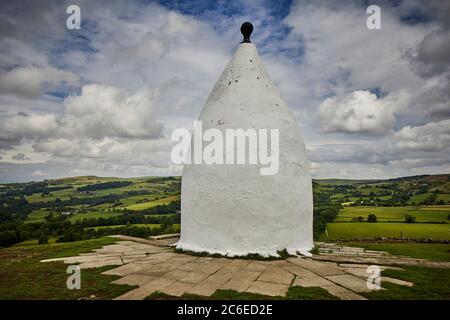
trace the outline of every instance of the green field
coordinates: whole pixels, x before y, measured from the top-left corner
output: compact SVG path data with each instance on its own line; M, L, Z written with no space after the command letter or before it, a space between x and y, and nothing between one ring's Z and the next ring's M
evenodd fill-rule
M45 217L50 213L48 210L44 209L37 209L39 210L35 210L31 213L30 213L25 221L25 223L34 223L41 222L45 221Z
M121 215L121 213L119 212L90 212L86 213L83 213L75 214L68 219L72 222L75 222L80 220L92 218L96 219L101 218L107 218Z
M430 239L450 240L450 224L436 224L414 223L410 224L404 223L379 223L356 222L350 223L345 222L341 223L329 223L327 227L329 240L339 240L378 237L401 237L401 231L404 238L411 238L420 239L425 238ZM322 235L322 240L325 240L325 235Z
M448 194L438 194L437 196L437 200L442 200L448 202L450 201L450 194L446 193Z
M145 202L132 205L126 207L126 209L137 211L138 211L151 208L161 204L161 203L156 202L152 201L148 201L150 202Z
M366 220L369 214L375 214L378 221L395 221L399 222L404 221L405 214L409 214L416 217L416 222L449 222L448 217L450 213L450 206L412 206L408 207L346 207L341 210L335 222L349 222L354 218L361 216Z
M93 229L98 230L106 228L111 228L113 229L121 227L125 227L125 225L113 225L109 226L104 226L90 227L87 229ZM137 227L142 227L157 228L161 225L159 224L133 224L130 226Z
M177 201L181 199L179 195L174 195L176 196L171 196L153 200L154 201L145 202L127 206L126 209L138 211L150 208L159 205L168 204L173 201Z
M38 240L39 239L28 239L30 240L23 241L19 243L13 245L10 247L24 247L34 245L39 245ZM57 238L54 238L52 237L48 239L48 244L53 244L57 242Z
M162 225L158 224L133 224L130 226L137 227L143 227L154 228L158 228ZM91 227L87 229L93 229L97 230L107 228L111 228L113 229L121 227L125 227L125 225L114 225L110 226L103 226ZM180 230L180 224L173 224L174 232L179 232Z

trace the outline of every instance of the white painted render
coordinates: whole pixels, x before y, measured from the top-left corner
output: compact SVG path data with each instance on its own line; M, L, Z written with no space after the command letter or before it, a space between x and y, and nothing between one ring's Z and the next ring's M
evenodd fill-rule
M243 255L253 253L276 256L278 251L285 249L292 254L298 253L307 254L313 247L312 229L313 213L312 182L304 145L296 121L263 67L254 43L241 43L237 49L234 56L215 85L204 107L200 116L204 130L215 128L220 130L225 137L225 129L279 129L280 142L280 168L276 175L260 175L260 165L194 164L185 165L183 170L181 200L181 237L176 248L193 251L215 253L232 256Z

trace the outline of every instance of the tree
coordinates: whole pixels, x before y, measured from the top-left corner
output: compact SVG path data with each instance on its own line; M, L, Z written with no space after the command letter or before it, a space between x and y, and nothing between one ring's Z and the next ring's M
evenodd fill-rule
M38 242L40 244L48 244L48 236L46 234L42 233L41 234L39 237Z
M404 222L405 221L407 223L412 223L416 222L416 217L409 214L405 214Z
M6 231L4 232L0 232L0 247L6 247L13 244L18 242L17 236L16 236L15 232L10 231Z
M367 218L367 222L368 222L372 223L377 222L377 216L374 214L369 214Z

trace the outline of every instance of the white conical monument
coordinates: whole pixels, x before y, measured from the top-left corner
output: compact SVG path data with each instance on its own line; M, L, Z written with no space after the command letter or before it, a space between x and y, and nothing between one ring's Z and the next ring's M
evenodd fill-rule
M183 170L181 200L181 236L176 248L190 251L216 253L231 256L254 254L277 256L279 251L286 249L291 254L307 254L313 247L312 227L313 210L312 184L309 165L305 153L305 148L296 121L263 67L255 45L250 42L250 35L253 30L252 24L245 22L241 28L244 38L208 98L199 119L204 132L209 129L216 129L223 133L225 139L227 129L260 130L258 129L279 130L279 167L277 173L272 175L262 175L260 169L268 166L261 164L185 164ZM191 153L195 149L191 141Z

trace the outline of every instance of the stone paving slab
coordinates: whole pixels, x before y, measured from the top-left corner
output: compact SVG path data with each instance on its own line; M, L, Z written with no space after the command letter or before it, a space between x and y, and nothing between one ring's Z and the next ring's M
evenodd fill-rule
M366 269L372 264L358 264L344 263L340 263L339 266L345 268L357 268Z
M108 259L90 262L86 262L79 264L79 268L81 269L96 268L107 266L120 265L124 264L120 258L114 258L112 259Z
M231 262L227 264L224 268L225 270L230 271L238 271L244 269L248 264L249 266L250 262L249 260L235 259L237 260L231 260Z
M247 290L254 281L250 280L245 280L231 279L228 281L220 287L220 289L233 290L239 292L243 292Z
M333 275L346 274L343 270L338 267L335 263L319 262L312 260L307 259L289 258L288 261L310 271L314 272L314 273L324 277Z
M373 265L363 264L341 264L338 266L345 268L361 268L368 269L366 268ZM382 270L388 269L395 270L404 271L404 269L399 267L391 266L393 265L388 266L382 265L376 265Z
M275 296L285 296L290 286L286 284L271 283L257 280L258 281L254 281L246 291L246 292L262 294L262 295Z
M323 287L326 290L331 294L343 300L367 300L366 298L351 291L345 288L335 284L331 284L331 285Z
M180 277L180 281L194 283L198 284L199 283L206 279L209 275L211 275L210 273L194 272L194 271L187 274L187 275L181 278Z
M186 293L194 294L207 297L210 296L223 285L223 283L211 282L206 282L204 281L200 283L188 289L187 289Z
M214 273L226 265L226 263L224 262L219 261L215 262L213 261L211 261L203 264L199 264L199 267L194 271L198 271L203 273L207 273L211 274Z
M235 272L232 276L233 279L240 280L246 280L255 281L259 277L261 276L263 272L259 271L257 271L245 270L245 269L238 272Z
M168 287L175 282L175 280L163 278L155 278L155 279L143 285L136 289L130 291L114 299L115 300L141 300L147 297L153 293L157 291L161 291Z
M388 282L399 285L411 287L415 284L411 282L398 279L384 276L381 277L381 282Z
M174 269L164 274L164 277L170 279L178 280L187 276L187 275L191 272L177 269Z
M406 265L417 266L421 266L435 268L450 268L450 262L432 261L421 259L410 258L404 257L395 257L393 256L376 258L361 256L357 256L353 257L345 256L330 255L314 255L311 259L322 261L336 262L341 264L343 263L366 264L377 265L400 266Z
M200 272L203 266L204 265L200 262L199 262L193 261L195 262L191 262L187 263L180 267L178 268L181 270L196 272Z
M103 272L102 274L110 275L125 276L136 273L142 269L143 267L140 265L138 265L133 263L129 263L116 268Z
M141 286L155 279L155 277L146 275L133 274L129 274L119 279L112 282L112 283L117 284L136 285Z
M292 285L292 286L309 287L314 287L318 285L311 282L310 282L304 278L303 278L296 276L294 281Z
M339 250L337 251L344 252L359 252L363 253L365 252L364 248L352 247L342 246L344 247L339 247Z
M367 273L365 268L342 268L342 270L349 274L362 278L367 278L369 274Z
M333 283L325 278L310 271L296 265L293 265L289 267L286 267L289 271L296 275L299 280L296 279L297 283L296 285L298 285L303 286L298 283L302 282L312 284L307 286L310 286L308 287L314 286L323 287L332 285Z
M266 262L258 261L253 261L244 267L245 270L258 271L262 272L263 271L267 268L267 264Z
M176 254L172 252L159 252L161 253L156 253L150 254L146 257L139 260L137 263L142 264L148 265L149 264L155 264L159 263L164 262L175 256Z
M372 290L368 289L366 280L362 280L361 278L351 275L333 275L335 276L331 276L325 277L329 280L341 286L351 290L351 291L358 292L369 292Z
M259 276L258 281L261 281L273 283L285 285L291 285L292 281L293 281L295 276L291 273L279 267L274 266L270 266Z
M365 254L366 253L381 255L391 255L387 252L383 251L381 251L365 250Z
M136 262L144 260L148 256L145 254L141 254L143 255L128 255L122 256L122 259L124 263L129 263Z
M140 264L140 269L135 272L135 273L140 274L154 276L161 276L177 268L174 266L171 266L169 263L159 262L161 263L152 264L148 265Z
M169 295L180 297L189 290L197 284L186 282L176 281L169 286L163 287L165 288L160 289L161 292L166 294Z
M60 261L67 263L80 263L80 268L94 268L113 264L115 267L103 273L122 277L112 282L118 284L136 285L140 287L130 291L116 299L143 299L157 290L177 297L187 293L209 296L219 289L228 289L240 292L251 292L274 296L284 296L290 286L311 287L320 287L342 299L366 299L357 292L368 292L366 281L367 277L366 270L369 265L378 265L382 270L389 268L403 270L392 265L410 264L443 267L450 267L450 263L442 263L404 257L391 256L384 252L369 252L361 248L343 247L333 244L324 244L319 251L324 253L308 258L303 257L289 258L285 260L265 261L191 256L186 254L173 252L170 248L154 245L143 239L134 241L132 237L127 237L115 244L108 245L89 253L81 254L77 256L43 260L43 262ZM390 282L398 285L413 286L411 282L382 276L382 282Z
M224 283L231 279L232 278L234 274L229 272L219 272L221 271L214 273L208 277L203 280L205 282L216 282Z

